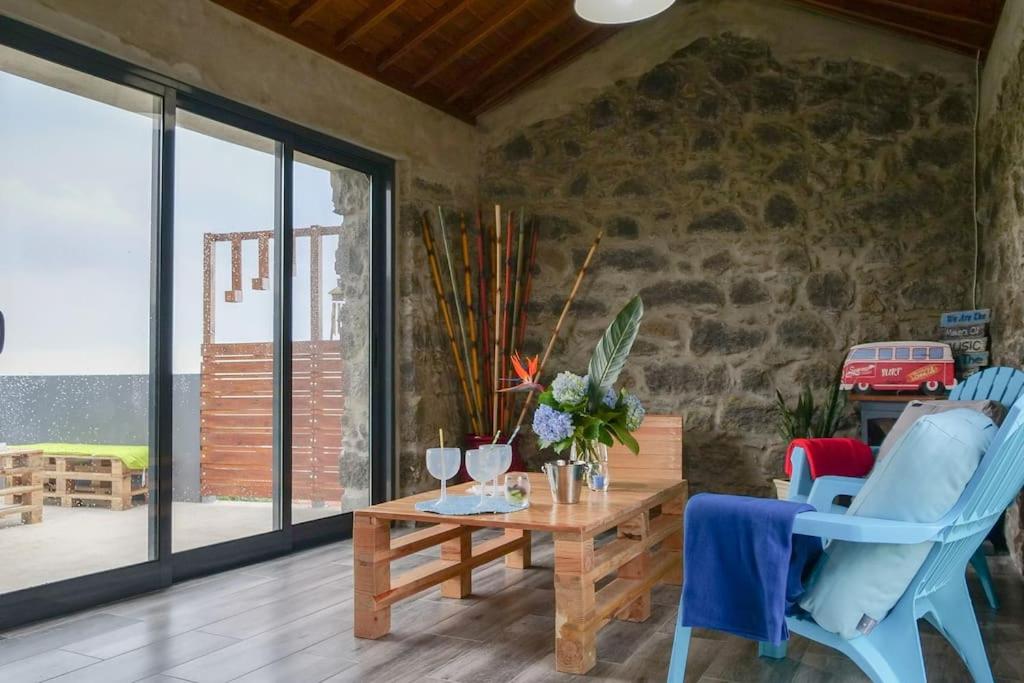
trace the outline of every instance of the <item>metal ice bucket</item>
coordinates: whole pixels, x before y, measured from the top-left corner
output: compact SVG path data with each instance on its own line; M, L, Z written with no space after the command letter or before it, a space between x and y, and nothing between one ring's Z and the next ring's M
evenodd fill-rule
M583 483L586 472L586 465L582 463L558 460L545 463L542 468L547 476L554 502L560 504L574 504L579 502Z

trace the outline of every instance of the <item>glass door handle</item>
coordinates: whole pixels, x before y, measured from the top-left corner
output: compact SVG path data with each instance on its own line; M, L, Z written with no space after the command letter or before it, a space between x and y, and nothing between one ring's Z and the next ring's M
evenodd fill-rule
M2 353L4 347L5 335L5 324L4 317L2 311L0 311L0 353Z

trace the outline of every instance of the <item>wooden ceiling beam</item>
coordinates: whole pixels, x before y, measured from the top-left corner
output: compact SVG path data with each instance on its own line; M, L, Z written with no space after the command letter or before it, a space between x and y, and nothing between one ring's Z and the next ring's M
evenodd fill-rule
M302 0L289 10L289 22L291 26L296 27L302 24L310 18L315 13L331 2L333 0Z
M337 50L342 50L379 23L403 4L404 0L379 0L375 4L371 4L355 19L336 33L334 37L334 44Z
M497 11L490 15L472 32L433 60L429 68L414 81L413 87L419 87L433 78L458 58L477 45L489 36L515 14L526 6L532 0L504 0L503 5Z
M513 59L520 53L557 28L575 14L572 5L567 3L558 11L542 23L529 27L513 40L509 45L500 49L488 60L467 76L460 78L460 85L453 89L446 99L448 103L455 101L465 93L472 90L481 84L492 73Z
M530 58L530 64L525 68L517 72L513 78L501 81L498 86L473 104L472 111L474 117L513 93L517 89L542 76L576 54L607 38L615 32L614 28L587 23L575 35L565 40L556 40L540 54Z
M379 59L377 69L381 71L387 69L469 5L472 0L450 0L399 40L397 46Z
M937 42L953 49L970 52L987 49L991 36L991 26L973 19L941 13L889 0L798 0L802 4L827 12L842 15L861 22L883 26L907 34Z

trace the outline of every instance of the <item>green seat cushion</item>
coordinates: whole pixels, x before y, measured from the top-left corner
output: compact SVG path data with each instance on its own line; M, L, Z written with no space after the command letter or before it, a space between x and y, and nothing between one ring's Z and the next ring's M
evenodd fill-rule
M144 470L148 468L149 462L149 453L148 446L140 445L121 445L66 443L37 443L18 447L28 449L39 450L48 455L70 455L82 457L109 458L117 458L130 470Z

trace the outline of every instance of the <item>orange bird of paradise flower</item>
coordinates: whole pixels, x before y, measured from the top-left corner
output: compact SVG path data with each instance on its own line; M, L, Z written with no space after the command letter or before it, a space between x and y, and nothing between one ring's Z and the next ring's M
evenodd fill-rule
M515 352L511 357L512 366L518 377L519 383L514 386L498 390L504 392L515 392L544 391L544 386L538 383L539 356L527 357L525 367L519 353ZM511 378L504 381L516 381Z

